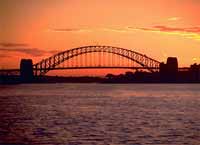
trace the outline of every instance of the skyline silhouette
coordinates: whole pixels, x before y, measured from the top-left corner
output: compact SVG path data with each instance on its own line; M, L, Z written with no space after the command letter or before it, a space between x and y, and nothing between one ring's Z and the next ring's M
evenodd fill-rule
M179 67L185 67L200 62L200 52L199 48L200 36L200 22L198 18L198 12L200 8L200 2L193 0L171 0L167 1L163 0L157 0L156 3L150 2L147 6L145 0L129 0L125 2L121 0L117 1L112 0L108 1L88 0L71 1L59 0L60 1L35 0L30 2L25 0L17 0L13 1L7 0L0 1L0 8L2 12L0 15L1 22L0 23L1 28L0 47L0 68L17 68L20 64L21 58L31 58L35 63L58 52L81 46L101 44L126 48L131 48L133 51L142 52L161 62L165 62L168 56L177 57L179 60ZM85 71L80 71L79 73L85 74ZM74 72L66 72L70 75ZM12 59L12 63L7 61ZM121 73L119 70L117 73ZM60 74L64 74L62 71Z
M75 48L57 53L34 64L33 63L32 59L21 59L20 65L20 69L8 69L0 70L0 74L1 78L0 83L35 83L44 82L48 83L53 82L83 82L116 83L181 83L200 83L200 64L193 64L188 67L180 68L178 65L178 59L175 57L168 57L166 62L160 62L144 54L127 49L117 47L109 46L99 45L97 46L84 46ZM108 73L103 77L92 77L91 75L87 76L80 75L79 77L75 76L68 76L63 77L58 75L51 76L53 77L48 76L48 72L54 70L86 70L90 70L94 69L96 70L103 69L107 69L106 73ZM121 69L126 73L116 74L118 75L112 74L113 69ZM125 71L126 70L131 70L129 71Z

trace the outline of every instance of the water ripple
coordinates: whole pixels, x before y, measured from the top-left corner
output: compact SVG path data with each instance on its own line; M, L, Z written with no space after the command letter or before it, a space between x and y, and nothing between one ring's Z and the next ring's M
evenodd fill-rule
M30 145L39 144L45 144L94 145L154 145L158 144L165 145L200 145L200 139L200 89L200 85L181 85L173 84L171 87L166 84L133 84L125 85L91 84L32 84L28 85L20 85L3 87L0 91L0 144L25 144Z

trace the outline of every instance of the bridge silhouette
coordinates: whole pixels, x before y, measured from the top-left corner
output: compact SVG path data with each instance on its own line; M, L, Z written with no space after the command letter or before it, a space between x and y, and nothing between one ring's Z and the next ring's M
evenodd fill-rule
M138 52L131 50L117 47L109 46L85 46L81 47L75 48L72 49L60 52L54 55L42 60L39 62L33 65L34 74L37 75L45 75L48 71L53 70L74 69L128 69L144 69L148 70L152 72L158 71L160 64L160 62L152 58ZM65 66L61 66L59 65L65 62L70 62ZM112 54L106 59L108 60L105 60L106 54ZM96 54L94 56L90 55L92 54Z
M162 68L162 70L166 71L165 68L168 69L188 70L188 68L178 68L178 63L175 57L175 64L169 62L168 66L166 66L162 63L144 54L132 50L118 47L99 45L95 46L87 46L79 47L60 52L47 58L40 61L34 64L33 64L31 59L22 59L20 65L20 69L8 69L0 70L0 75L11 75L18 74L27 78L32 75L37 76L43 76L48 72L52 70L76 69L121 69L142 70L146 70L150 72L160 72Z
M136 51L118 47L96 45L98 46L87 46L79 47L60 52L47 58L43 59L37 63L33 64L32 59L21 59L20 65L20 69L8 69L0 70L0 83L7 79L10 80L15 77L19 78L20 82L37 82L37 79L44 78L39 76L43 76L47 73L52 70L56 70L75 69L77 70L82 69L118 69L141 70L147 70L145 71L136 71L130 75L133 77L126 81L132 80L133 78L137 81L148 82L146 81L157 82L196 82L200 81L199 76L200 65L195 64L188 67L178 67L178 61L176 57L168 57L166 63L156 60L144 54L137 52Z

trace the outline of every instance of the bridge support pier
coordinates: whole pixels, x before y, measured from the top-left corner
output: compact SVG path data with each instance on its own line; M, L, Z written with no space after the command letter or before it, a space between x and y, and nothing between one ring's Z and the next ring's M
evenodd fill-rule
M178 68L178 61L176 57L168 57L167 62L166 64L162 63L160 65L160 76L161 82L176 82L177 78Z
M33 74L33 66L32 59L21 59L20 66L20 76L21 82L26 83L32 82L33 80L34 75Z

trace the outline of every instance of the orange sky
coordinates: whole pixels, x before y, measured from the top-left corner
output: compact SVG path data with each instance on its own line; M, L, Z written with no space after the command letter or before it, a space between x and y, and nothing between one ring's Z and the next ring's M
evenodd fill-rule
M19 63L21 58L32 58L35 63L44 58L52 55L57 51L61 51L85 45L108 45L121 47L135 50L160 61L166 61L167 56L176 56L179 60L179 66L188 66L193 63L200 63L200 20L199 16L200 4L200 0L152 0L150 1L144 0L62 0L0 0L0 68L19 68ZM72 71L67 73L73 73Z

